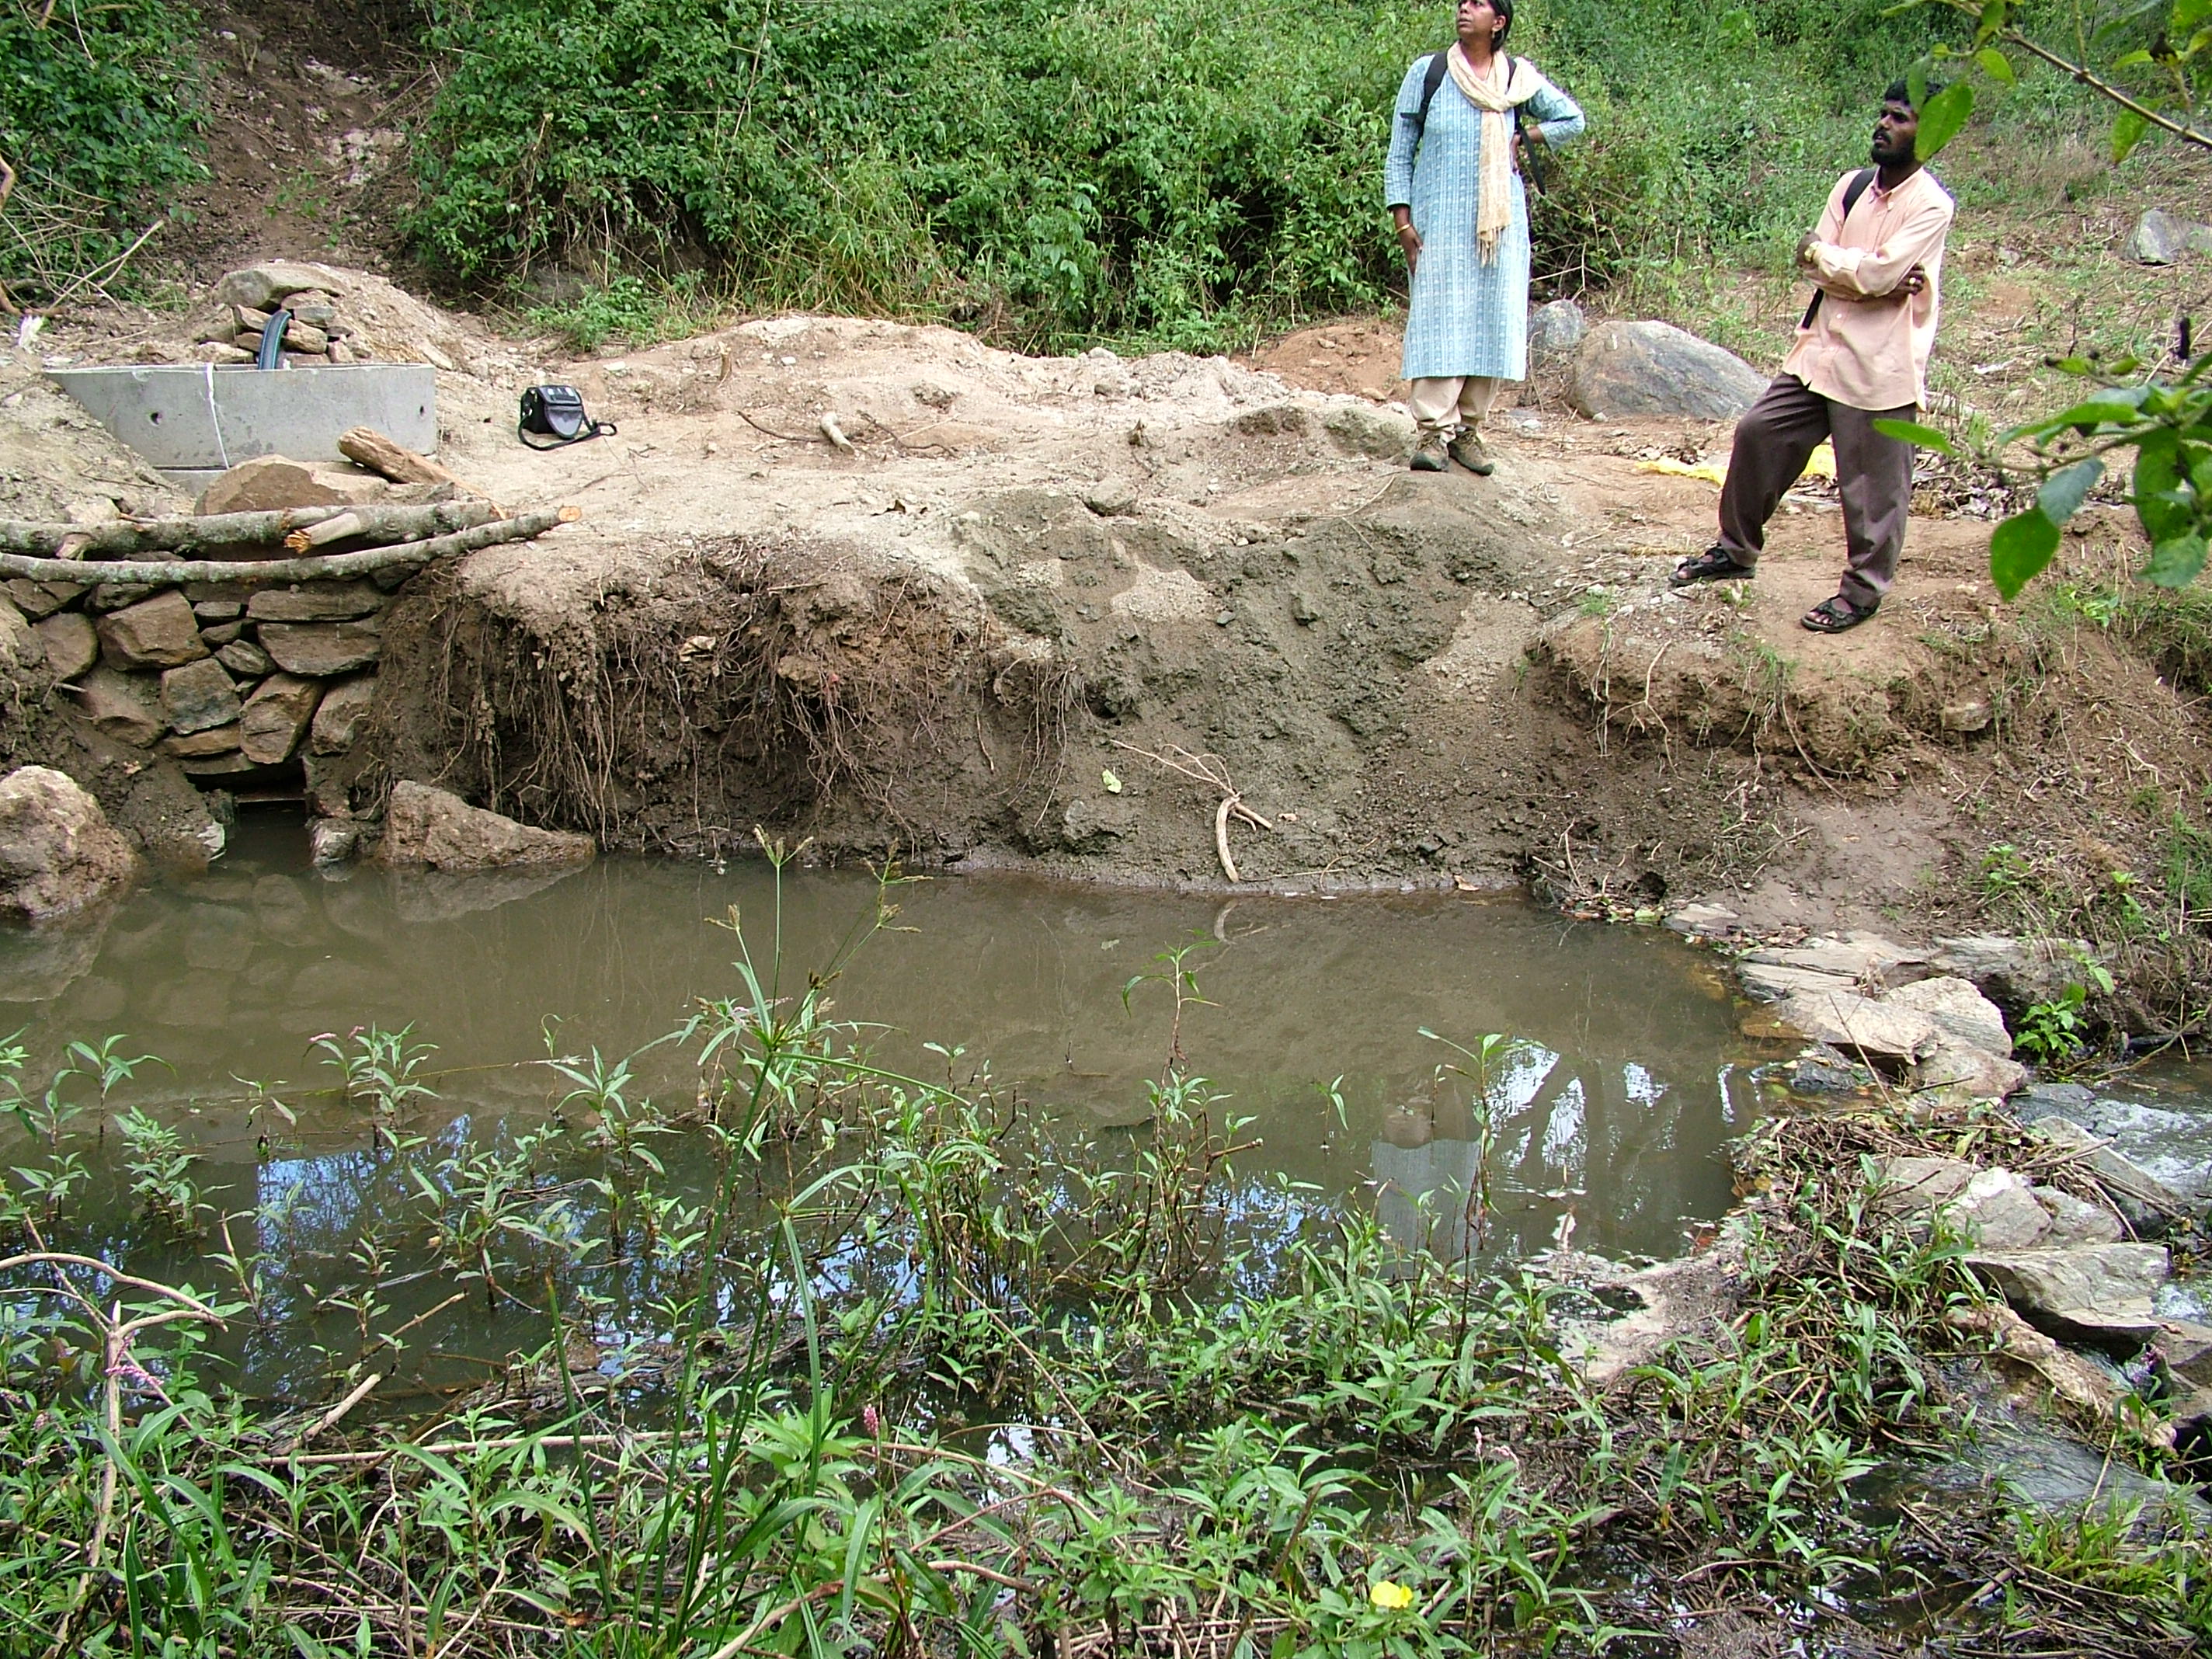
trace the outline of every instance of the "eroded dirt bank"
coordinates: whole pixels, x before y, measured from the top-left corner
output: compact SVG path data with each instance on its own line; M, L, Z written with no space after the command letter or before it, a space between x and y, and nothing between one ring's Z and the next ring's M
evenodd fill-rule
M1726 905L1749 931L1870 925L1923 933L2020 924L2024 891L2066 931L2090 933L2100 898L2160 891L2207 781L2188 632L2100 598L2130 556L2118 511L2092 511L2066 554L2069 576L2021 608L1999 607L1984 574L1986 522L1950 515L1957 493L1928 481L1898 592L1877 623L1838 640L1803 635L1794 617L1832 586L1841 538L1832 490L1810 479L1788 504L1756 584L1677 597L1662 589L1670 561L1710 538L1714 487L1648 465L1725 453L1725 429L1683 421L1593 425L1540 403L1504 419L1495 478L1407 473L1404 416L1369 398L1310 392L1219 359L1018 358L947 330L828 318L766 319L625 356L577 361L421 307L374 278L332 273L372 324L368 352L438 363L446 464L509 505L574 500L585 521L540 543L488 550L416 580L386 615L375 709L353 754L306 780L314 811L374 817L392 779L433 781L530 822L588 830L609 847L708 854L747 842L757 823L833 858L886 855L963 869L1018 862L1094 879L1211 884L1237 878L1280 889L1540 883L1571 908L1620 914L1696 900ZM88 491L131 512L154 487L27 386L0 415L18 452L76 446ZM520 448L511 427L516 391L546 376L574 380L619 435L543 456ZM190 357L188 322L64 337L83 358ZM22 513L91 507L27 463L12 468ZM1993 846L2015 877L1986 880Z

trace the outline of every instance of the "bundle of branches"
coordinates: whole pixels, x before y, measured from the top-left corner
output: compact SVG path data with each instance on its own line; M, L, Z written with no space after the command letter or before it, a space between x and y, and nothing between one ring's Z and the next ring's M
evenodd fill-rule
M507 516L492 501L471 500L423 506L319 507L145 520L125 520L89 526L0 520L0 574L50 582L161 584L205 581L262 585L350 578L418 568L438 559L503 542L532 539L580 517L580 509L568 505ZM252 556L264 547L271 556Z

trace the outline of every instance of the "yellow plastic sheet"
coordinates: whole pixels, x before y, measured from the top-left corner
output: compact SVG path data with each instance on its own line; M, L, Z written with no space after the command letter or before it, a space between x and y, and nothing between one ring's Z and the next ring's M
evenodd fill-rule
M1668 457L1637 462L1637 471L1699 479L1717 486L1725 483L1727 463L1725 458L1690 464ZM1815 447L1808 459L1802 476L1834 479L1837 475L1835 456L1832 443L1825 440Z

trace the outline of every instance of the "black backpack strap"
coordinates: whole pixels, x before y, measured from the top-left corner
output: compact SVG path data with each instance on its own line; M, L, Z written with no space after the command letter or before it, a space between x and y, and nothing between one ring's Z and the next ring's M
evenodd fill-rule
M1876 167L1869 167L1860 170L1846 187L1839 223L1839 230L1877 175ZM1825 295L1823 291L1816 289L1800 324L1801 329L1811 326L1820 309Z
M1530 185L1540 193L1544 190L1544 181L1540 155L1541 140L1529 138L1524 103L1513 106L1512 115L1515 137L1520 140L1520 151L1526 161ZM1509 59L1509 85L1510 78L1510 67L1515 60ZM1525 67L1527 60L1518 60Z
M541 452L564 447L601 437L617 435L618 426L613 422L587 419L581 428L573 435L565 438L555 436L549 442L537 443L529 430L518 421L518 436L526 447Z
M1417 146L1425 131L1426 121L1431 106L1448 73L1447 49L1432 53L1426 61L1420 101L1415 120Z

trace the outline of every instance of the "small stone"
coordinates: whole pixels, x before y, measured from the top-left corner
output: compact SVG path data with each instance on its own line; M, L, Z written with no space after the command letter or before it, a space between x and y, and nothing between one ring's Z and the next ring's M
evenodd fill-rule
M1993 719L1990 706L1985 699L1976 697L1945 705L1940 710L1940 721L1944 730L1962 733L1978 732L1986 728Z
M309 826L312 862L317 866L328 866L342 863L353 857L358 848L362 829L357 823L347 819L325 817L313 820Z
M266 623L258 629L259 642L276 665L291 673L318 678L333 678L365 668L378 659L381 643L377 620L370 618L355 622L328 623Z
M228 621L240 617L244 612L245 607L242 602L234 599L193 600L192 608L195 617L204 623Z
M99 641L93 622L81 612L64 611L48 617L34 625L44 648L46 668L57 681L65 682L76 679L99 659Z
M195 759L229 753L239 750L241 739L240 727L234 724L182 735L166 737L155 746L157 752L172 758Z
M82 588L65 584L41 582L25 578L15 578L0 584L0 591L27 618L34 622L46 617L62 609L82 592Z
M43 640L21 612L7 599L0 597L0 665L37 666L44 662L46 654Z
M0 921L37 927L57 921L95 902L131 881L137 862L130 846L108 822L96 800L64 772L44 767L27 765L0 779Z
M1528 356L1530 368L1541 368L1565 361L1573 354L1589 331L1584 311L1572 300L1559 300L1532 308L1527 321Z
M236 621L216 624L203 629L203 637L211 648L217 648L229 644L240 639L246 624L240 619Z
M161 678L161 700L168 726L178 734L187 734L232 724L240 719L241 706L234 683L222 664L213 659L206 659L166 672Z
M1290 605L1291 612L1294 621L1303 626L1310 626L1319 620L1322 613L1319 605L1311 593L1303 589L1292 591Z
M155 592L156 589L149 584L100 583L92 587L86 596L84 603L86 610L96 614L118 611L139 603Z
M74 686L82 714L96 730L118 741L137 747L148 747L162 734L164 725L157 684L148 677L128 675L104 666L92 669Z
M125 669L177 666L210 655L190 605L180 592L172 589L104 616L97 624L102 658L110 668Z
M234 672L250 679L260 678L270 672L273 665L266 653L254 641L240 638L234 638L224 643L216 654L216 659Z
M280 672L262 682L245 704L241 722L241 753L253 764L274 764L290 757L312 720L323 690L319 682Z
M392 787L377 859L386 865L424 865L441 870L477 870L525 865L556 865L589 860L597 851L591 836L527 827L501 815L472 806L447 791L404 781Z
M252 593L246 605L246 616L258 622L303 623L352 620L370 615L383 607L386 597L369 581L308 582L285 588L263 588Z
M2059 1188L2045 1186L2033 1187L2033 1194L2051 1217L2051 1226L2044 1242L2053 1247L2080 1243L2100 1243L2122 1241L2124 1227L2118 1216L2100 1205L2092 1204Z
M2151 265L2178 264L2187 253L2212 251L2212 226L2194 222L2153 208L2142 213L2124 248L2126 257L2136 263Z
M1134 511L1139 501L1137 490L1125 480L1108 479L1093 486L1084 495L1085 505L1094 514L1108 517L1125 515Z
M349 750L373 703L377 681L374 675L344 680L329 688L313 720L310 745L314 754L325 756L341 754Z

